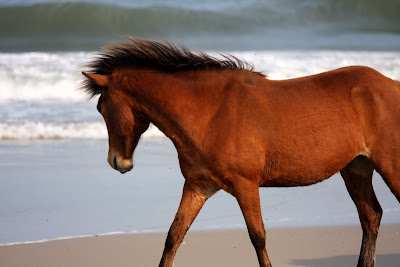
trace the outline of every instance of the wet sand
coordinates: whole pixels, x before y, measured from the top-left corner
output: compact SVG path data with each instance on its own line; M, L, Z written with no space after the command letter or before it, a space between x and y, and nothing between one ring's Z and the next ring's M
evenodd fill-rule
M87 266L142 266L157 266L161 256L166 233L158 233L156 234L145 234L97 236L50 241L38 243L10 245L0 246L0 266ZM267 245L269 256L274 266L307 266L314 267L343 266L356 266L361 242L361 229L356 226L338 226L334 227L297 228L279 229L267 229ZM230 231L194 231L188 233L176 256L175 267L218 266L258 266L257 260L246 231L242 230L234 230ZM378 267L388 267L397 266L400 261L400 224L394 225L382 225L378 240L376 258Z

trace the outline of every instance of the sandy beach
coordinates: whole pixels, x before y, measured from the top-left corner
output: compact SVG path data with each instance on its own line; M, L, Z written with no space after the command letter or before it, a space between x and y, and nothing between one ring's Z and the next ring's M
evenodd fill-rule
M48 266L143 266L157 266L161 255L166 233L144 234L98 236L58 240L39 243L23 244L0 246L0 266L39 266L43 267ZM335 227L296 228L282 229L267 229L267 247L273 266L287 267L294 266L326 267L331 266L356 266L361 239L361 229L356 226L339 226ZM257 260L246 231L242 230L234 230L230 231L197 231L189 232L176 255L175 267L220 266L258 266ZM400 225L382 225L378 240L376 258L378 267L390 267L397 266L400 261Z

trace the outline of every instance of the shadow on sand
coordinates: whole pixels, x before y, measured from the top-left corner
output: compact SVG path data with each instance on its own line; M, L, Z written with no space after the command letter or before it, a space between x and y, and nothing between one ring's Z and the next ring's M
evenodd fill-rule
M328 267L347 266L351 267L352 266L357 266L358 255L345 255L341 256L337 256L325 258L309 259L293 259L290 263L297 266L316 267ZM386 254L382 255L376 255L376 266L383 267L390 267L397 266L400 262L400 254Z

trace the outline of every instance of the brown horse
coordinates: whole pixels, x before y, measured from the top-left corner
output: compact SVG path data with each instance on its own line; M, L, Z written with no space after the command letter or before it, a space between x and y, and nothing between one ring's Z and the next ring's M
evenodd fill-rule
M269 80L261 74L253 71L252 66L232 56L216 59L202 52L191 52L183 46L176 46L166 41L154 42L129 37L129 42L116 44L108 48L91 64L82 88L92 97L99 94L98 109L105 119L109 136L108 161L112 168L124 173L132 169L133 163L132 156L140 137L152 122L171 140L177 149L181 170L185 180L181 202L175 218L169 231L161 261L159 266L172 266L176 252L190 226L207 199L222 188L237 199L246 222L250 238L257 254L260 266L271 266L266 250L265 235L259 199L259 187L286 187L311 185L322 181L340 171L349 193L357 208L363 232L362 243L358 266L375 266L375 248L382 211L372 187L372 172L376 169L400 202L400 84L367 67L357 66L343 68L311 76L287 80Z

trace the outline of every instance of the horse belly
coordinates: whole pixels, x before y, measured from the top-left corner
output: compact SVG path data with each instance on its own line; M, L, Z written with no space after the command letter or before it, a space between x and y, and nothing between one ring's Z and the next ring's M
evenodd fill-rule
M317 168L286 169L275 173L263 180L261 186L266 187L289 187L306 186L318 183L323 181L330 177L341 170L345 165L344 166L333 168L328 169L322 168L318 170Z
M308 136L304 135L296 136L297 142L291 144L287 142L288 138L286 138L286 143L278 144L279 148L268 153L267 160L262 181L262 186L290 187L293 186L306 186L320 182L330 177L341 170L352 160L362 152L363 142L362 132L359 127L347 128L345 132L341 126L336 129Z

